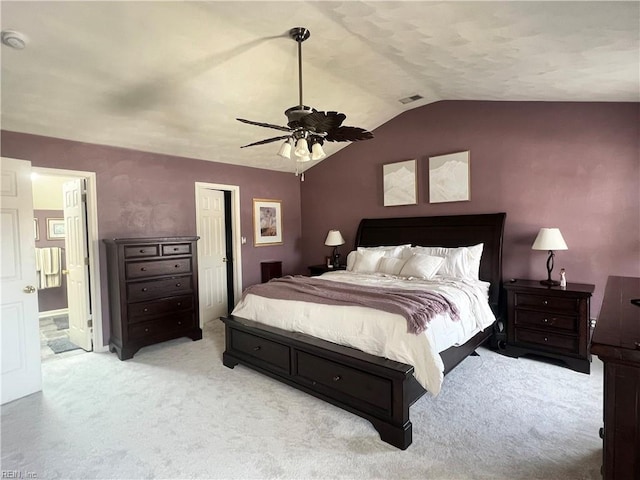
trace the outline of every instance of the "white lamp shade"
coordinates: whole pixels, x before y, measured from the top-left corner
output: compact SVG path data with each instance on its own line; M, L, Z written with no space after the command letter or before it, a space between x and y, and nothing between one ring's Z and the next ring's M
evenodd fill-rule
M314 160L319 160L327 156L323 149L320 143L314 143L312 146L312 150L311 159Z
M548 251L559 250L567 250L568 247L559 229L557 228L541 228L532 246L532 250L544 250Z
M295 151L294 153L299 157L303 158L304 157L309 157L310 153L307 142L305 139L302 138L297 141Z
M290 142L291 141L285 141L281 146L278 155L284 158L289 159L291 158L291 154L292 146Z
M325 241L325 245L330 246L337 246L342 245L346 242L345 241L341 234L339 230L330 230L327 236Z

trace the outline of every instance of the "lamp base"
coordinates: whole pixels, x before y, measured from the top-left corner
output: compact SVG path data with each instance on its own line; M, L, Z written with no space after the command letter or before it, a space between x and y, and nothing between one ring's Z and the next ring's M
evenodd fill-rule
M560 282L555 280L542 280L541 279L540 284L550 286L559 286L560 284Z

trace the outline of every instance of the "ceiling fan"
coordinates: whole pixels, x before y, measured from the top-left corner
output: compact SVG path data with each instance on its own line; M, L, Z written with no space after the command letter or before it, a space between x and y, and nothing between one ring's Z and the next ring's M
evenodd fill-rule
M310 31L303 27L294 27L289 32L289 36L298 43L298 69L299 91L299 104L289 108L284 112L288 120L287 126L283 126L237 118L238 121L248 124L279 130L288 134L262 140L240 147L243 148L285 140L277 154L290 160L292 151L296 158L296 162L306 162L312 160L319 160L327 156L322 148L324 142L349 142L365 140L373 138L373 133L361 128L342 125L347 115L334 111L319 111L314 108L304 105L302 95L302 43L310 37Z

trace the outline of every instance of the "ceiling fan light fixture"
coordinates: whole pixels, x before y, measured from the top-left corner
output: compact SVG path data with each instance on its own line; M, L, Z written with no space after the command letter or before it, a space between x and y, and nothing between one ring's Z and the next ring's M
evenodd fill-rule
M292 144L291 139L284 141L280 148L278 155L282 157L287 159L291 159Z
M318 142L317 142L312 145L311 155L311 159L314 160L320 160L326 157L326 154L323 149L320 143Z
M301 138L297 140L296 147L294 152L296 156L301 157L309 157L310 153L307 141L303 138Z

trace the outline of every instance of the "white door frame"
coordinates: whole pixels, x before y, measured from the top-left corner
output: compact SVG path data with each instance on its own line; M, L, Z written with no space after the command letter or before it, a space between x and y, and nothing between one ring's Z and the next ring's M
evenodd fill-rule
M99 249L100 241L98 231L96 172L70 170L40 167L32 167L32 171L43 175L73 177L81 177L86 179L87 195L87 233L89 242L88 249L89 255L90 291L92 310L93 352L108 352L108 345L104 345L103 334L102 306L101 301L100 261Z
M210 189L224 191L229 191L231 194L231 216L232 234L233 270L233 280L234 302L238 302L242 292L242 261L241 256L242 244L241 227L240 204L240 186L201 182L195 182L196 216L196 233L199 237L202 232L199 231L199 224L198 191L201 189ZM228 307L230 311L236 305L230 305ZM202 318L200 318L200 326L202 329Z

